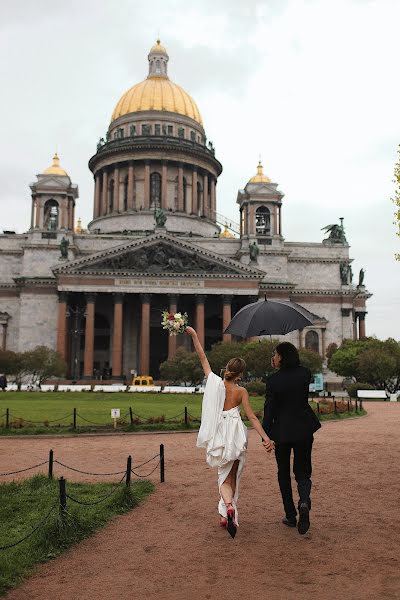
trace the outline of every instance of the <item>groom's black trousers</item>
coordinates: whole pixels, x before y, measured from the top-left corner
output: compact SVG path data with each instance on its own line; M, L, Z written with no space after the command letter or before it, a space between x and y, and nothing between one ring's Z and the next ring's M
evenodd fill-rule
M311 457L313 437L304 441L292 443L276 443L275 454L278 467L278 479L285 511L287 518L296 518L297 512L293 500L290 469L290 464L291 450L293 449L294 456L293 465L293 470L297 484L299 496L299 503L306 502L311 509L310 493L311 491L311 479L312 468Z

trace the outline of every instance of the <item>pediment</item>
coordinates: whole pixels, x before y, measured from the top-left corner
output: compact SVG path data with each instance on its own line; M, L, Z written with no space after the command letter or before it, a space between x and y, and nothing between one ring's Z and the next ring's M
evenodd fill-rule
M38 181L33 184L36 188L45 189L56 189L65 190L70 187L70 181L69 177L63 177L41 176L40 179L38 175Z
M196 245L173 237L165 233L157 233L146 238L138 240L100 252L90 256L70 262L53 270L54 274L74 274L109 275L172 276L233 277L257 279L262 279L264 273L255 268L241 264L234 260L215 254Z

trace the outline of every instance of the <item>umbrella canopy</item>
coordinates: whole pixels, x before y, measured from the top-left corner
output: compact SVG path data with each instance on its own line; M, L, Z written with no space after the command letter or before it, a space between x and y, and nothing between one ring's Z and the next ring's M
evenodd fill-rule
M224 333L233 334L244 338L248 337L264 335L284 335L292 331L300 329L313 324L314 315L298 304L289 301L277 300L269 300L265 299L245 306L233 318Z

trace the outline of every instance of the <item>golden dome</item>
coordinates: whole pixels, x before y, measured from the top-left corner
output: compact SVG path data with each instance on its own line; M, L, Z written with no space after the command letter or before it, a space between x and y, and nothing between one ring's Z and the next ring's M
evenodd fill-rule
M113 112L111 120L112 121L126 114L146 111L166 111L189 117L202 125L202 119L198 108L195 102L185 90L170 80L167 74L168 53L163 45L157 39L157 43L152 48L148 56L149 64L149 75L145 80L135 85L122 95Z
M257 168L257 174L250 179L248 183L271 183L271 179L268 178L263 172L263 167L261 161L259 161Z
M229 231L227 225L224 226L224 231L220 234L220 238L229 238L227 239L235 238L234 234Z
M155 43L151 49L149 54L155 53L160 54L160 53L163 54L167 55L167 52L165 47L160 43L160 39L157 39L156 44Z
M83 232L82 224L80 216L77 221L77 224L75 228L74 233L79 234Z
M49 167L43 171L43 174L48 175L53 175L68 176L67 172L59 166L59 158L56 152L53 157L53 164Z

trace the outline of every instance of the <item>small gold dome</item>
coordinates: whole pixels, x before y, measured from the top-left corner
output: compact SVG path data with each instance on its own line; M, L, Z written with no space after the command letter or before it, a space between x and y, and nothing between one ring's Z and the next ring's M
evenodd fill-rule
M230 239L235 238L234 234L230 232L227 225L224 226L224 231L220 234L220 238L225 238Z
M200 112L195 102L189 94L182 88L170 80L167 73L168 54L164 46L157 39L157 43L152 47L148 56L149 62L149 75L145 80L135 85L123 94L112 113L111 122L120 117L127 114L145 111L166 111L189 117L201 125L203 124ZM152 54L165 54L165 60L161 57L159 60ZM157 71L156 64L160 59L162 64Z
M49 175L53 175L68 176L67 172L59 166L59 158L56 152L53 157L53 164L49 167L43 171L43 174Z
M164 54L168 56L167 52L165 47L161 44L160 39L157 39L156 44L154 44L149 53L150 54L154 53L161 54L159 53Z
M74 233L80 234L83 231L82 226L81 218L78 218L76 227L75 228Z
M248 183L271 183L271 179L268 178L263 172L263 167L261 161L259 161L257 168L257 174L250 179Z

